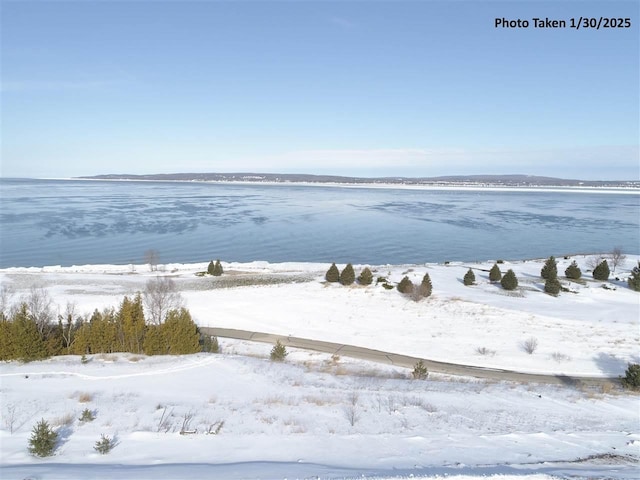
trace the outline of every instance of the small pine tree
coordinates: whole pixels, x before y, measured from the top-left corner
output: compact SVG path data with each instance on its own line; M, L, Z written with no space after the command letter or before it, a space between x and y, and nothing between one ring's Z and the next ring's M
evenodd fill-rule
M340 279L340 273L335 263L332 263L331 267L330 267L326 273L325 278L327 282L331 282L334 283L339 281Z
M544 288L544 291L552 295L557 295L559 294L561 289L561 285L557 277L553 278L550 278L546 280Z
M475 280L475 275L472 270L473 269L469 268L465 275L464 274L463 283L465 286L469 286L474 284L476 279Z
M607 281L609 277L610 271L607 261L604 260L594 268L593 273L593 278L597 280L603 281Z
M82 422L90 422L94 420L95 420L95 416L92 411L87 408L85 408L82 412L82 413L79 419Z
M221 276L224 272L223 268L220 262L220 260L216 260L213 270L213 275L216 276Z
M432 285L429 274L425 273L420 286L420 293L424 298L431 296L433 288Z
M513 270L509 269L501 279L501 285L504 289L509 291L516 289L518 285L518 281L516 276Z
M491 269L489 273L489 280L492 282L497 282L501 280L502 276L500 269L496 263Z
M631 274L627 281L629 288L635 291L640 291L640 261L639 261L637 266L635 266L632 270Z
M414 290L414 286L410 279L406 276L398 283L397 288L400 293L406 294L410 294Z
M360 275L358 277L358 283L362 285L369 285L373 282L373 277L372 273L368 267L365 267L362 271Z
M272 349L270 353L270 357L272 361L277 361L281 362L285 360L285 359L288 354L284 345L278 340Z
M213 261L210 261L207 268L207 273L210 275L214 275L214 271L215 267Z
M341 285L350 285L354 283L355 279L355 273L353 267L351 263L348 263L343 270L340 275L339 281L340 280Z
M32 434L29 440L29 452L33 455L41 457L51 456L55 450L58 437L57 432L53 431L47 422L43 419L40 420L33 429Z
M417 380L422 380L426 379L428 375L428 371L427 368L422 360L419 360L414 366L414 368L412 374L413 378Z
M565 273L566 278L576 280L580 279L581 275L581 270L578 266L575 260L566 268Z
M640 389L640 364L629 364L627 370L626 368L625 377L621 379L622 385L626 388L636 390Z
M111 438L101 433L101 438L95 443L94 450L103 455L108 453L112 450L115 445L115 441Z
M557 278L557 264L555 259L552 255L545 263L541 271L541 277L546 280Z
M201 351L209 353L219 353L219 343L217 337L215 336L206 335L199 331L200 339Z

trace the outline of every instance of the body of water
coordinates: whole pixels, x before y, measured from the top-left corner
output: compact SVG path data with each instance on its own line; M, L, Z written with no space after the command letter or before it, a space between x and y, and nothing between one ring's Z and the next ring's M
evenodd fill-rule
M490 191L384 188L353 188L318 186L52 180L0 179L0 267L111 263L116 264L143 263L146 250L157 250L160 263L201 262L219 258L225 261L289 261L387 264L534 258L579 253L607 252L617 245L628 253L640 254L640 194L618 194L498 190Z

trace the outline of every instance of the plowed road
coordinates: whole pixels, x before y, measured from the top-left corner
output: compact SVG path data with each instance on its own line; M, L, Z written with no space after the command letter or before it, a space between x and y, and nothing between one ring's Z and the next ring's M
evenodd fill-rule
M573 386L601 386L605 384L620 384L619 377L589 377L524 373L508 370L487 368L442 362L355 346L289 336L284 336L267 333L214 327L200 327L202 333L213 336L273 344L279 341L286 346L370 361L400 367L412 368L421 359L430 372L452 375L469 376L493 380L551 384L561 384Z

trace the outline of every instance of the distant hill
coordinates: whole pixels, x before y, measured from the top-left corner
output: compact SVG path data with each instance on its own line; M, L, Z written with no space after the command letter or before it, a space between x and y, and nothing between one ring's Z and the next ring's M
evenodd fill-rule
M640 181L595 181L558 178L517 174L505 175L465 175L430 177L356 177L325 175L298 174L256 173L174 173L172 174L149 174L145 175L113 174L77 177L82 179L125 180L168 181L270 182L283 183L322 183L345 184L381 184L479 186L548 186L571 187L583 186L594 187L631 187L640 188Z

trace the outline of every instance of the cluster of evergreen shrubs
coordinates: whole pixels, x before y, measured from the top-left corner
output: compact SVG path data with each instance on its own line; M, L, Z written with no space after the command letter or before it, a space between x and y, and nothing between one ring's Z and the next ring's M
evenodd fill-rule
M498 265L497 261L490 270L489 277L490 282L495 283L500 282L502 288L509 291L514 290L518 287L518 280L512 269L508 269L506 273L503 275ZM475 276L470 268L465 276L468 280L463 279L463 283L466 285L472 284L475 280ZM471 283L466 283L468 281Z
M355 272L351 263L348 263L342 271L341 273L334 262L325 274L325 278L327 282L335 283L339 282L343 285L351 285L356 281ZM368 267L365 267L357 278L358 283L362 285L369 285L373 282L373 277L372 273Z
M364 268L356 280L354 268L351 263L347 264L341 272L334 262L325 274L325 281L335 283L339 282L343 285L352 285L357 279L357 283L361 285L370 285L373 281L373 275L371 271L368 267ZM430 296L432 292L432 285L428 272L423 278L420 285L416 285L406 276L397 284L397 290L404 294L411 295L414 299L418 299ZM388 284L385 278L381 277L377 280L384 283L385 289Z
M398 283L397 288L399 292L410 296L413 300L418 301L423 298L431 296L433 288L429 274L425 273L421 282L419 285L414 285L412 281L406 276Z
M212 260L208 265L207 272L209 275L216 276L221 276L224 272L224 271L219 259L214 263Z
M80 318L74 320L69 316L64 323L61 317L57 324L39 324L25 302L7 316L0 312L0 360L14 360L30 361L57 355L73 354L80 355L103 353L126 352L151 355L162 354L185 354L217 350L217 341L205 336L201 335L188 310L183 308L168 311L161 324L148 325L145 320L141 295L137 294L132 298L125 296L118 309L109 308L100 313L97 309L88 320Z

